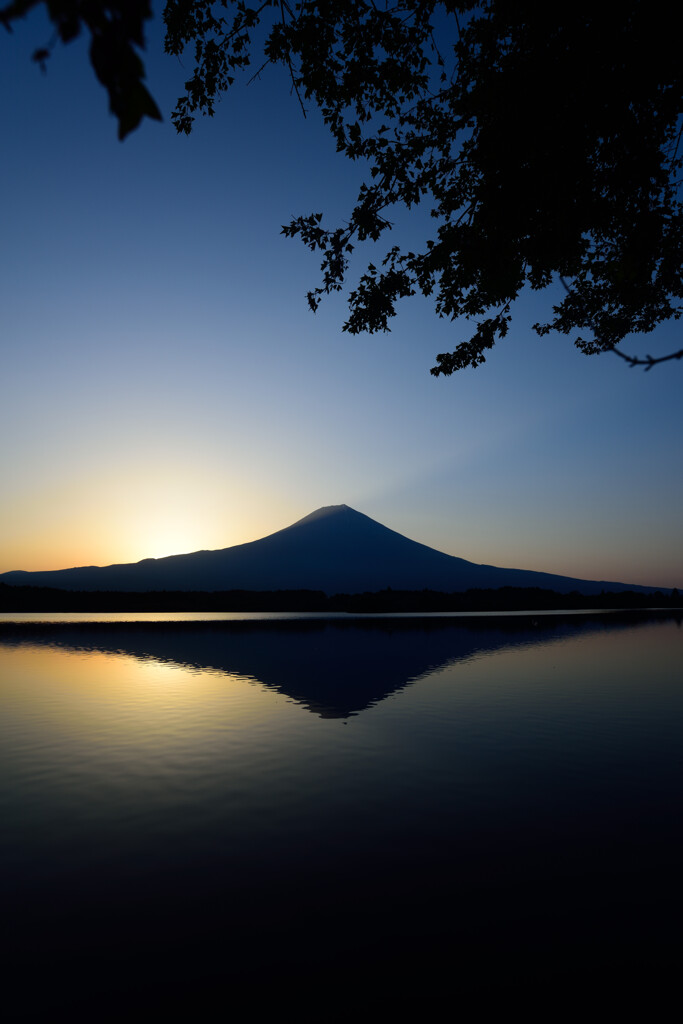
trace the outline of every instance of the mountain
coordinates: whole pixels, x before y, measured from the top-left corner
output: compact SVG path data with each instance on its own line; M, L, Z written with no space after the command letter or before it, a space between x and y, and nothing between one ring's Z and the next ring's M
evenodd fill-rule
M50 571L11 571L0 575L0 581L8 584L42 586L84 591L107 590L120 591L177 590L185 591L309 589L333 593L358 593L383 589L461 591L472 588L539 587L566 593L575 590L587 594L628 589L647 593L655 589L605 581L589 581L545 573L476 564L415 542L345 505L323 507L290 526L256 541L213 551L203 551L104 567L92 566Z

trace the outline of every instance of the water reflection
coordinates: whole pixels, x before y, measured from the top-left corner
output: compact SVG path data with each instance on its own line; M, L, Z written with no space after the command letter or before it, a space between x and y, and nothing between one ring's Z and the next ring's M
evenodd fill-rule
M546 989L550 1017L562 993L601 984L612 1003L640 977L656 992L677 976L683 846L680 807L683 801L681 633L670 615L478 619L154 624L0 626L0 880L8 987L29 1019L106 1020L284 1016L288 1007L315 1021L387 1015L417 998L416 1016L431 1018L468 996L480 1001Z
M516 647L543 644L596 633L617 632L676 617L671 612L551 616L511 616L472 618L290 619L182 622L48 622L0 623L0 647L31 646L120 654L249 678L282 693L322 718L347 718L365 710L429 672L466 659Z

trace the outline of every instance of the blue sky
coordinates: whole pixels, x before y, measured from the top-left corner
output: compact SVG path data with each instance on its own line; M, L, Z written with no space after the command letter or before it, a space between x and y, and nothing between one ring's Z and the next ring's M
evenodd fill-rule
M390 334L352 337L340 331L346 310L342 297L324 301L315 317L307 308L306 291L318 283L318 260L297 240L284 239L279 228L297 214L322 210L333 224L349 211L362 171L338 155L315 110L305 120L278 70L222 101L215 118L198 122L190 138L177 136L168 116L189 69L163 54L158 24L148 33L148 84L166 116L163 124L147 122L120 144L104 91L91 72L83 40L56 50L43 76L29 55L51 35L38 12L0 40L2 119L0 280L2 292L0 400L0 571L101 564L239 543L273 532L325 504L346 503L415 539L474 561L661 586L683 585L683 457L680 399L683 364L665 364L644 375L608 355L588 359L563 337L537 338L529 328L551 301L548 296L522 295L512 330L481 368L438 379L428 374L437 352L452 350L463 335L420 297L403 303ZM678 326L630 348L656 354L681 345ZM428 220L397 214L393 242L428 230Z

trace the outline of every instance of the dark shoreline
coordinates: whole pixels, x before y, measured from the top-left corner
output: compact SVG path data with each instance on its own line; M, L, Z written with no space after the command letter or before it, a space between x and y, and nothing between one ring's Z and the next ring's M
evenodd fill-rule
M587 595L575 591L568 594L537 588L504 587L496 590L469 590L464 592L446 593L429 590L417 591L397 591L389 589L372 593L327 595L321 591L292 590L264 591L235 590L210 592L188 591L115 592L111 591L71 591L54 588L8 585L0 582L0 612L54 612L59 611L88 612L312 612L399 613L422 612L471 612L620 609L681 608L679 591L643 593L628 590Z

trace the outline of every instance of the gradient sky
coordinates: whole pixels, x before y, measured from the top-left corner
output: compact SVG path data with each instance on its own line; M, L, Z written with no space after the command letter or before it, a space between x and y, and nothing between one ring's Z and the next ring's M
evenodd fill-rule
M297 214L323 210L332 224L343 218L355 196L362 170L338 155L315 110L305 120L278 70L222 101L216 117L199 122L190 138L177 136L168 116L190 68L163 54L159 25L149 28L148 85L165 113L164 124L147 122L120 144L104 90L92 75L83 40L56 50L44 75L29 56L52 35L38 11L11 34L0 33L1 141L0 332L0 571L102 564L242 543L278 530L323 505L346 503L416 540L473 561L648 585L683 586L683 420L680 403L683 364L671 362L644 374L611 356L585 357L564 337L538 339L529 325L543 316L551 296L522 295L511 332L481 368L438 379L428 374L436 353L452 350L463 335L451 322L436 319L428 299L405 300L390 335L343 335L344 299L325 300L314 317L304 295L319 282L318 261L301 243L281 237L279 228ZM679 325L625 349L656 354L681 346ZM398 217L390 244L428 231L428 219Z

